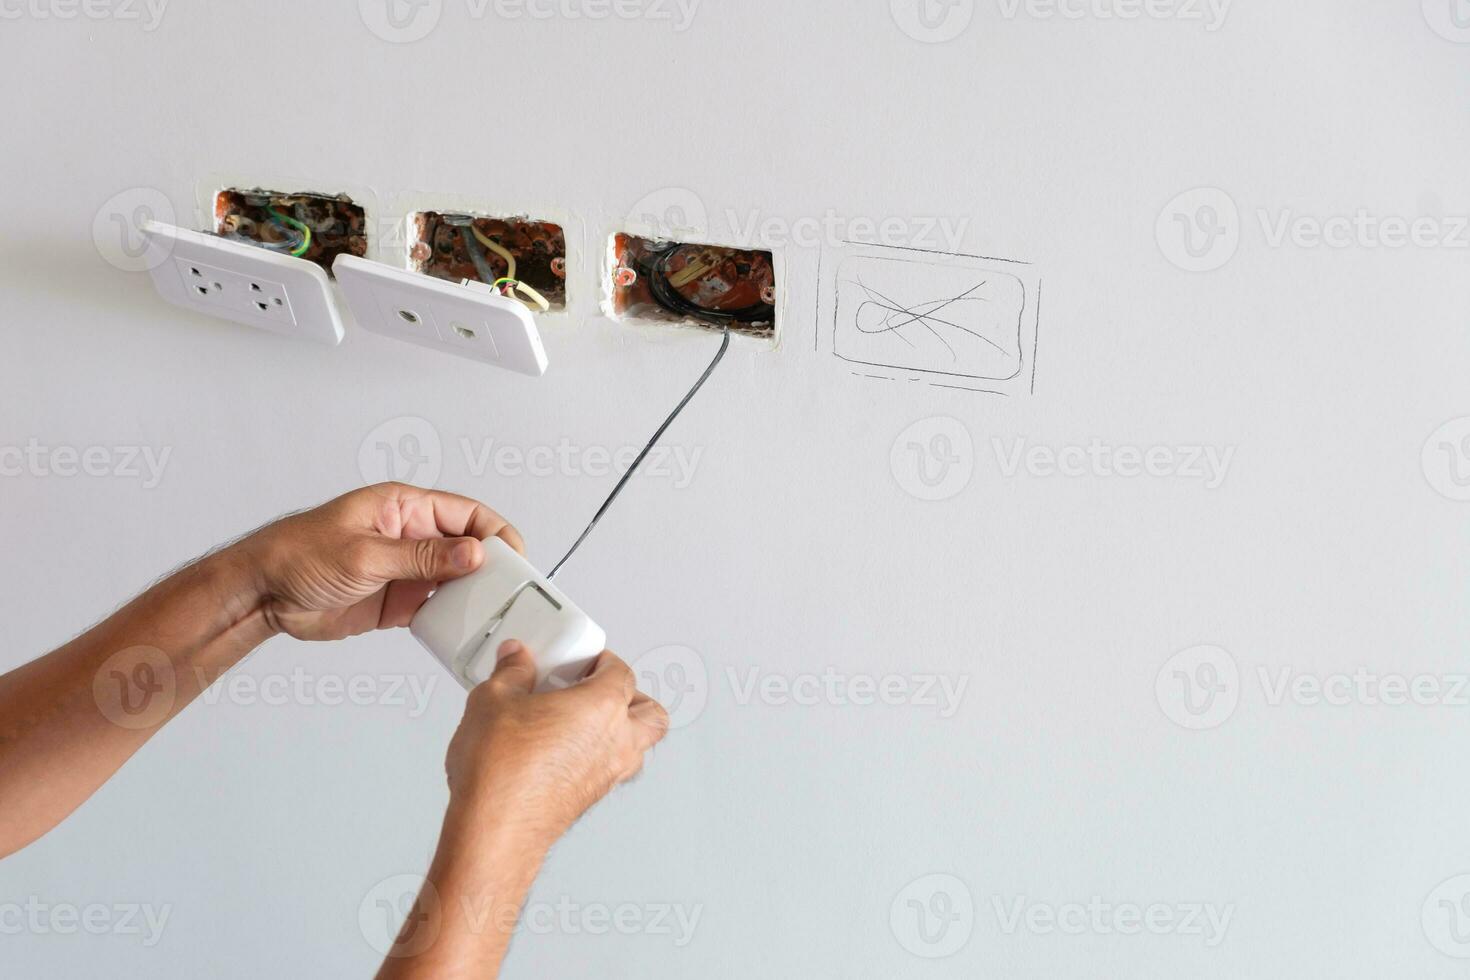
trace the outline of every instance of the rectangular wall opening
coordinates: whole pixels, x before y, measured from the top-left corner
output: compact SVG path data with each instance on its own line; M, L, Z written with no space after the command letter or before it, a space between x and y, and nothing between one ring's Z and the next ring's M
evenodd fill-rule
M246 241L281 253L304 258L320 266L330 274L333 262L340 253L364 257L367 251L366 213L346 195L329 195L307 192L290 193L261 189L231 189L219 190L214 203L216 233L223 237Z
M730 326L733 331L769 339L775 332L777 290L773 254L767 251L692 243L654 240L621 233L612 237L608 289L611 314L615 319L683 324L711 328Z
M467 280L493 284L505 278L524 283L545 298L552 311L565 310L567 298L567 256L565 231L559 224L523 217L494 218L480 215L423 211L409 215L409 265L412 270L456 283Z

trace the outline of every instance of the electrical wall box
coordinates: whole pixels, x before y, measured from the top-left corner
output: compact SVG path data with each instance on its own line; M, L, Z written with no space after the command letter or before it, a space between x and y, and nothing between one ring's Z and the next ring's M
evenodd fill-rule
M514 278L537 290L548 302L551 312L565 311L567 294L567 237L561 224L521 217L494 218L476 214L429 211L411 212L407 218L409 263L411 270L453 282L470 281L493 283L504 277Z
M510 638L521 641L536 659L538 690L554 690L574 685L605 646L605 632L530 564L499 537L485 540L485 562L478 572L442 585L411 620L410 633L468 690L488 679L495 668L499 646Z
M326 273L312 262L240 242L148 220L141 229L148 246L147 260L156 289L165 300L187 309L291 337L331 345L340 343L344 334Z
M309 192L288 193L263 189L224 188L215 194L213 204L217 235L250 242L312 261L330 274L335 257L340 254L365 255L368 247L368 221L365 209L346 194L329 195Z
M532 314L521 302L501 296L488 284L468 282L457 284L345 254L337 257L333 269L355 319L364 329L405 342L461 356L534 377L544 375L548 361Z
M778 298L775 257L770 251L644 238L620 232L610 240L605 311L618 320L673 323L720 329L727 326L734 332L767 339L775 337Z

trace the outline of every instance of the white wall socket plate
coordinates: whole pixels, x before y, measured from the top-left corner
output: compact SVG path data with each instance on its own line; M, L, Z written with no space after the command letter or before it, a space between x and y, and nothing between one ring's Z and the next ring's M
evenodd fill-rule
M356 321L366 330L399 340L494 365L536 378L546 373L547 359L533 316L522 303L499 295L490 285L479 283L455 283L345 254L338 257L332 267Z
M331 345L340 344L344 334L326 273L312 262L259 247L150 220L140 229L148 244L147 263L157 290L165 300L187 309L299 339Z

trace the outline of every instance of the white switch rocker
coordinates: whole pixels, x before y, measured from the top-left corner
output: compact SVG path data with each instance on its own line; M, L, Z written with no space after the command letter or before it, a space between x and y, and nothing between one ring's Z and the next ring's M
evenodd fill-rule
M568 687L580 680L592 660L605 649L605 632L501 538L493 537L485 541L485 563L479 571L443 585L421 608L409 626L412 634L467 690L487 680L495 668L498 648L507 640L520 640L536 659L538 692Z

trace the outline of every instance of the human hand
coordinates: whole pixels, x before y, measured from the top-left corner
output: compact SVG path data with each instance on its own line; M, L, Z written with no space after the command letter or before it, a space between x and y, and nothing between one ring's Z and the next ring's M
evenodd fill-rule
M533 695L537 671L531 654L519 641L511 640L500 646L498 666L490 678L470 692L463 720L452 740L445 763L451 791L450 810L481 829L490 824L532 850L546 850L594 803L642 769L644 754L668 732L669 718L663 707L639 691L629 666L611 652L601 653L581 682L564 690Z
M355 491L317 508L287 517L258 531L233 546L257 580L263 610L272 629L305 640L335 640L373 630L406 626L438 584L476 571L485 561L482 540L496 535L524 554L520 534L498 514L470 498L389 482Z
M558 691L534 695L536 669L531 653L517 640L500 645L498 666L490 678L471 691L462 722L452 740L445 763L452 795L437 850L422 890L380 972L379 980L413 980L451 976L497 976L527 895L548 849L588 807L641 768L645 752L665 735L669 718L660 705L636 691L632 670L611 652L602 653L579 684Z

